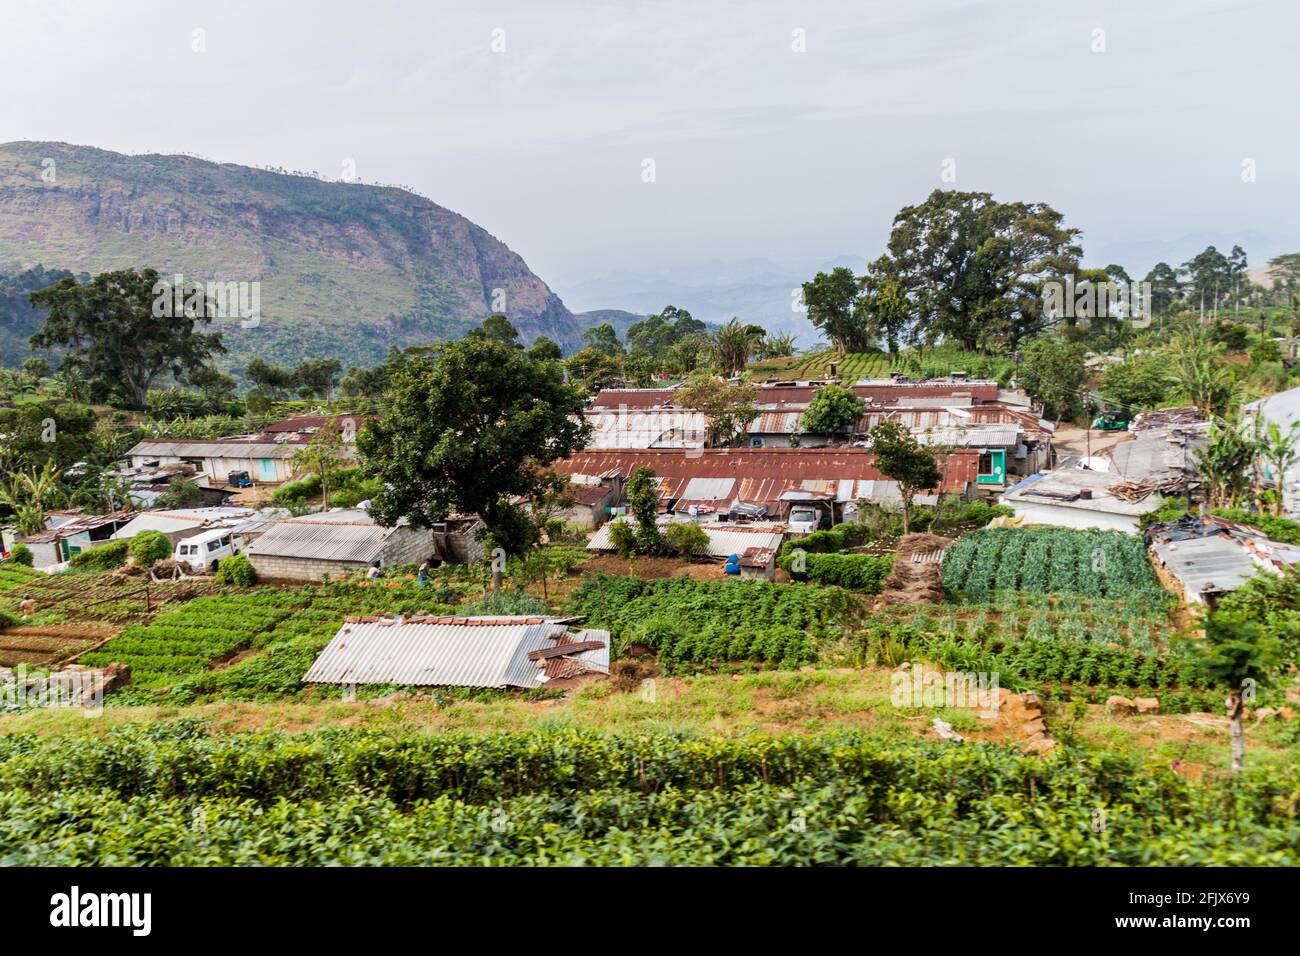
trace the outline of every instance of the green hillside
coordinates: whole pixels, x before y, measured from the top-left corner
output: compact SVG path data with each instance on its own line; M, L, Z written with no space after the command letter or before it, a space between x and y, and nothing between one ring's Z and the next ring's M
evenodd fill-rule
M238 370L253 355L284 363L310 357L338 357L346 363L377 361L391 345L417 344L462 334L501 304L526 341L544 333L569 349L580 344L580 325L556 295L504 244L464 217L400 188L323 181L313 177L212 162L187 156L125 155L99 149L55 143L18 142L0 145L0 271L15 272L37 266L80 273L147 265L198 280L260 282L261 323L244 329L236 318L219 322L231 352L227 364Z

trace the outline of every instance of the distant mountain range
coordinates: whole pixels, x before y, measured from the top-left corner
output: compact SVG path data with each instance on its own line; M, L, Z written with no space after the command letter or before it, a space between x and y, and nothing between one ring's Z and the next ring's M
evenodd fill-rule
M60 143L17 142L0 145L0 272L14 273L33 266L84 273L149 265L166 275L181 273L188 279L260 283L261 320L254 328L235 317L218 321L236 371L252 356L289 364L308 357L336 357L348 364L369 364L382 358L389 348L460 336L492 312L504 311L527 341L546 334L568 351L581 347L583 324L517 254L474 222L401 188L338 182L175 155L130 155Z

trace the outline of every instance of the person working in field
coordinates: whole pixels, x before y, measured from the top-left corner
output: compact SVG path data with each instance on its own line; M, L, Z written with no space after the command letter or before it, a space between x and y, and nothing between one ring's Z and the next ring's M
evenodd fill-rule
M30 593L26 593L19 605L19 612L24 617L30 617L36 613L36 604Z

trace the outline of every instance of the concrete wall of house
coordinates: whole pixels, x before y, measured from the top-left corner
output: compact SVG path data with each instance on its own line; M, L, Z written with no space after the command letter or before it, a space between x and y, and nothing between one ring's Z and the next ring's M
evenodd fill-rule
M33 556L33 568L45 568L62 562L62 558L59 553L59 548L56 542L43 542L39 543L26 543Z
M1114 530L1136 535L1139 530L1139 517L1083 508L1074 508L1036 502L1011 501L1007 503L1014 509L1016 516L1023 518L1025 522L1081 530L1093 529Z
M420 564L434 556L436 548L432 529L413 529L406 526L395 529L384 544L380 557L381 567L405 564Z
M231 471L247 471L255 482L260 481L260 458L214 458L186 459L176 456L133 455L131 461L133 467L144 467L146 462L156 461L161 465L179 464L183 461L198 461L204 475L215 485L224 486ZM273 459L277 483L286 481L293 477L289 458Z
M332 578L345 576L356 571L366 569L369 565L363 562L284 557L268 555L249 554L248 558L260 578L273 580L308 581L318 581L327 575Z

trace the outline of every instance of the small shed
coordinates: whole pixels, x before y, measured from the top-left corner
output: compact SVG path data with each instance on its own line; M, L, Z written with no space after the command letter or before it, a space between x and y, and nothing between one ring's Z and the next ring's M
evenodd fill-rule
M777 551L771 548L749 547L740 556L740 578L748 580L766 580L771 581L775 579L776 561Z
M608 631L570 628L570 619L529 616L476 617L416 616L408 617L349 617L303 678L304 683L355 684L394 684L412 686L455 686L489 688L555 686L586 676L608 676L610 635Z
M363 510L341 510L282 520L272 525L247 548L246 554L258 575L270 579L310 581L341 576L376 565L382 567L405 564L419 564L435 555L434 532L430 529L415 529L404 521L391 528L381 527Z

